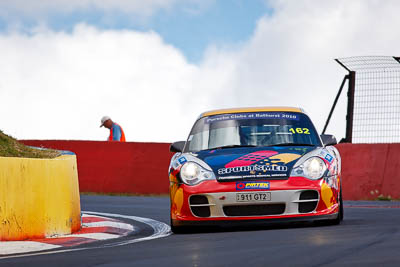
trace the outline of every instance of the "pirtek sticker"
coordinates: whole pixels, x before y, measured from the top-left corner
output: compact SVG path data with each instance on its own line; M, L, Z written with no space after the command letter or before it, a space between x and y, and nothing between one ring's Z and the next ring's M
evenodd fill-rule
M236 189L237 191L246 190L262 189L265 190L270 188L270 183L268 182L236 182Z

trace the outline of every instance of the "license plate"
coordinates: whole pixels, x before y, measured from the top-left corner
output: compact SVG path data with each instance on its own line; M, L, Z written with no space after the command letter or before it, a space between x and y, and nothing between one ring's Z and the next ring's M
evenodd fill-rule
M239 202L258 202L271 201L271 194L270 192L267 192L263 193L236 193L236 201Z

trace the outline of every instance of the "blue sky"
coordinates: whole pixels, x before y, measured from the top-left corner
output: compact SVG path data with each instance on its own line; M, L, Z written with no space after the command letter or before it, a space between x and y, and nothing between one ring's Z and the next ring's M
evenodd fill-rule
M132 13L121 10L106 10L94 7L78 9L68 12L57 10L43 12L40 17L30 14L22 13L10 8L9 14L0 18L0 30L5 31L17 23L22 31L28 32L39 24L44 24L53 30L70 32L77 23L86 23L101 29L148 31L155 31L162 37L165 42L170 44L181 50L187 59L191 62L198 62L202 59L204 51L209 45L222 46L228 46L237 45L249 39L255 29L257 21L263 16L272 14L272 10L265 0L221 0L217 1L211 1L203 6L193 3L177 3L171 8L157 9L149 15L143 15L136 12Z
M264 1L256 0L252 1L244 0L228 1L218 1L203 11L198 14L194 14L181 9L176 12L160 12L159 16L154 16L149 24L142 29L152 29L159 33L163 37L165 41L181 49L190 61L200 61L202 54L208 45L213 44L219 46L230 45L240 43L248 39L252 34L259 18L270 12Z

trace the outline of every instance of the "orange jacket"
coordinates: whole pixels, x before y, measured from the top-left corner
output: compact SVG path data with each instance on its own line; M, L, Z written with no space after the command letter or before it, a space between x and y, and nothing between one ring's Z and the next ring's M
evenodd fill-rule
M121 126L116 123L113 123L113 125L110 130L110 134L108 140L109 141L115 141L126 142L125 135L123 130ZM120 133L121 137L120 135L119 141L117 138L116 140L114 135L115 133L116 132Z

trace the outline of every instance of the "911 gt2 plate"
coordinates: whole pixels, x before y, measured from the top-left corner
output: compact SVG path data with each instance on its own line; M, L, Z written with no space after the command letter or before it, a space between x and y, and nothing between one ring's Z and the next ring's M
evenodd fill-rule
M261 193L236 193L236 201L239 202L260 202L271 201L271 193L269 192L265 192Z

